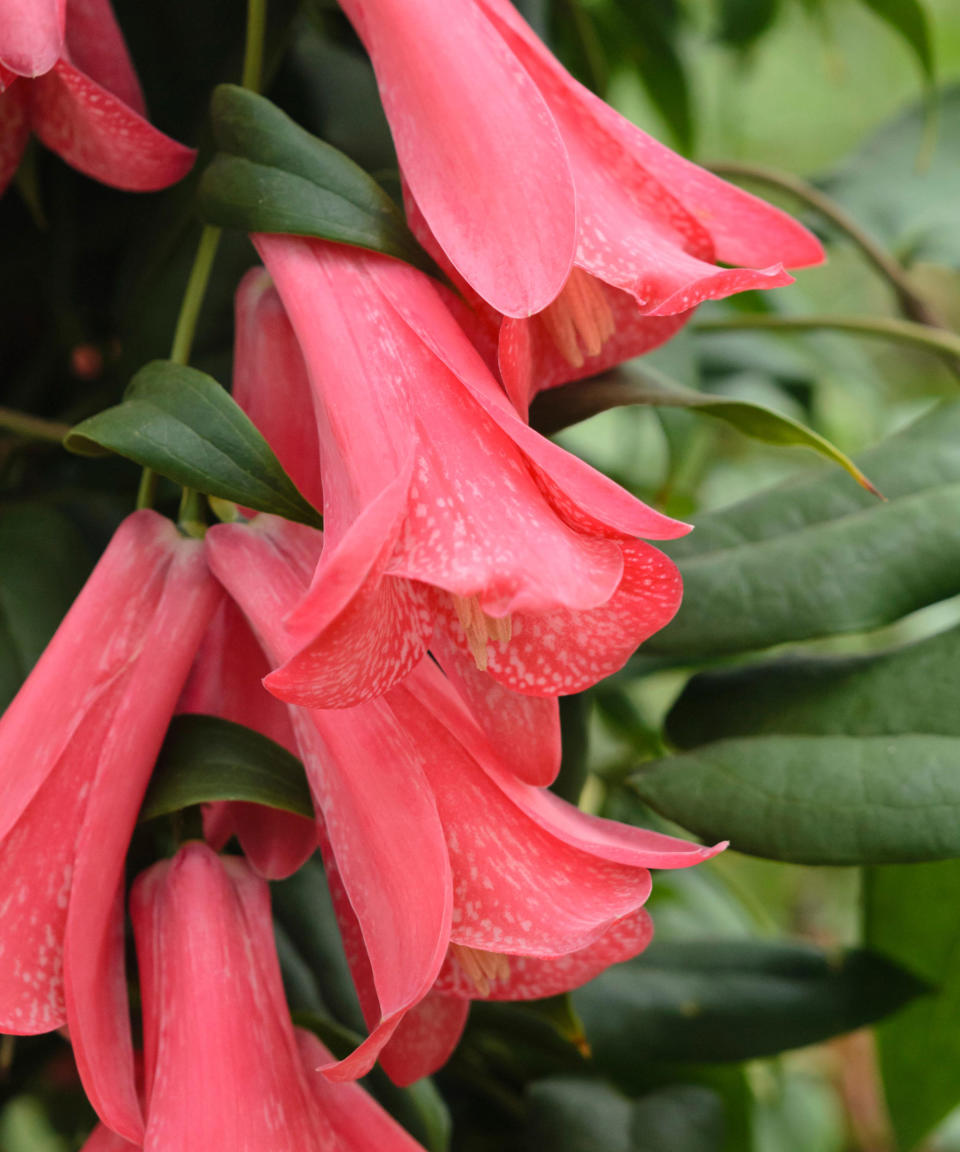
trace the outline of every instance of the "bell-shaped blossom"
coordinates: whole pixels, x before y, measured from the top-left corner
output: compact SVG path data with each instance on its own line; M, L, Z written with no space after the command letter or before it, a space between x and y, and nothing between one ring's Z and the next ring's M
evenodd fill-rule
M174 524L153 512L142 510L125 519L43 655L0 722L0 1031L29 1035L68 1025L84 1087L100 1114L124 1135L136 1140L142 1127L135 1091L123 965L122 900L124 861L131 832L166 729L209 617L221 592L206 567L202 542L181 537Z
M300 644L288 661L265 681L283 699L313 707L347 707L386 691L418 663L431 643L452 677L456 660L469 661L509 690L541 698L579 691L622 666L639 643L668 622L680 604L681 586L675 565L639 537L672 538L688 529L642 504L617 485L529 428L518 416L427 276L395 260L332 244L289 237L259 236L255 239L276 284L303 352L313 391L320 447L326 545L309 590L288 622ZM465 692L482 693L476 682L460 676Z
M314 1069L331 1061L330 1054L310 1036L295 1033L285 999L275 947L267 886L240 857L219 857L203 843L184 845L173 859L156 864L137 879L130 898L140 971L144 1033L145 1152L367 1152L414 1152L419 1146L357 1086L328 1084Z
M309 379L297 339L272 280L264 268L251 269L242 280L236 293L233 395L270 444L277 458L305 496L318 508L323 508L319 447ZM432 650L495 743L501 743L532 782L549 784L558 772L561 757L559 712L556 699L519 695L482 673L441 630L434 632ZM283 837L274 838L266 829L280 817L252 821L244 848L250 854L253 827L266 841L283 846ZM236 642L245 653L249 650L249 641L238 637ZM246 691L259 690L248 676ZM214 710L209 705L191 710ZM231 661L232 668L245 662ZM221 833L211 843L224 839Z
M716 850L586 815L545 790L525 784L496 754L441 670L428 657L390 692L351 708L326 710L291 707L290 714L320 820L321 842L349 958L371 1035L359 1049L329 1072L335 1078L361 1076L400 1028L402 1078L413 1078L446 1056L454 1029L462 1027L466 995L546 996L581 982L615 961L637 953L650 935L643 907L650 890L650 868L685 867L710 857ZM304 591L315 561L319 533L263 515L248 525L218 525L206 534L210 567L246 616L271 661L281 661L294 645L282 620ZM419 1011L406 1026L404 1018L434 991L455 1004L446 1005L443 1038L427 1057L408 1033L430 1036Z
M31 131L69 164L100 182L131 191L148 191L163 188L182 178L193 164L195 153L148 124L142 91L108 0L0 0L0 193L13 177Z
M370 54L397 150L414 231L450 272L507 319L501 334L501 359L506 386L522 408L531 390L590 373L644 351L672 335L697 303L752 288L773 287L791 282L784 269L818 263L824 256L817 240L787 215L686 161L634 126L578 83L560 65L507 0L344 0L343 6Z

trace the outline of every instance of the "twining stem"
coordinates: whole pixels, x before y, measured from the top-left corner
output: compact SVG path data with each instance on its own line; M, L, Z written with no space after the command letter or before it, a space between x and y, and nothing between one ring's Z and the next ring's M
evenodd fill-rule
M812 208L842 232L857 246L868 261L888 282L895 292L900 309L905 317L921 324L941 328L945 326L935 309L917 293L905 269L887 249L880 244L836 201L811 184L791 174L765 167L732 162L710 163L709 168L719 176L759 183L782 191Z
M960 364L960 336L946 330L911 321L885 317L820 315L798 316L784 316L764 314L750 314L699 322L696 327L702 331L762 330L790 330L795 331L834 330L854 333L859 335L886 339L929 351L941 357L955 372Z
M48 420L3 407L0 407L0 429L9 431L23 438L60 444L70 429L69 424Z

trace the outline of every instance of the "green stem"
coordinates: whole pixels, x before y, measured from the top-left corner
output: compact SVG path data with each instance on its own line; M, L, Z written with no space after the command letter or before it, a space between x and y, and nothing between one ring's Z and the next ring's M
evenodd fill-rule
M760 315L744 315L700 322L695 326L702 331L769 330L796 331L834 330L848 332L867 337L881 338L919 348L938 355L955 371L960 363L960 337L949 331L906 320L865 316L834 316L830 315L782 316L764 314Z
M22 438L57 443L61 442L70 429L70 425L37 417L0 406L0 429L11 432Z
M207 225L203 229L178 317L170 355L170 359L175 363L185 365L189 362L199 314L201 309L220 237L220 228Z
M933 327L946 327L930 304L917 293L906 270L887 249L880 244L836 201L811 184L789 173L760 166L730 162L707 165L717 175L761 184L784 192L813 209L848 237L860 250L869 263L886 279L895 292L900 309L908 319Z
M248 0L245 51L242 78L242 86L250 91L259 92L262 86L263 58L266 23L267 0Z

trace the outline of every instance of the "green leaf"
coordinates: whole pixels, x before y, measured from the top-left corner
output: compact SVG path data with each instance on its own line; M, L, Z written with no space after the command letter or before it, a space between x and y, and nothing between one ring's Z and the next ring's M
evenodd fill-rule
M903 39L916 57L928 90L933 90L936 82L930 22L925 6L920 0L861 0L865 5L894 29Z
M889 500L881 503L837 472L814 472L727 508L698 518L691 536L661 546L679 565L684 583L684 603L673 623L645 643L643 653L681 663L765 648L777 644L878 627L960 591L960 519L955 512L960 501L960 401L941 404L909 428L862 455L857 462Z
M642 799L661 814L709 841L729 839L736 851L793 863L840 865L919 862L960 856L960 739L919 733L895 736L764 736L716 741L684 754L648 763L628 781Z
M722 42L741 49L747 48L767 32L774 22L779 12L780 0L719 0L719 11L720 23L717 35Z
M88 549L75 525L54 508L36 503L22 503L0 508L0 710L6 707L50 640L80 589L90 569Z
M651 1062L719 1062L751 1059L818 1042L882 1018L926 990L926 985L891 961L866 950L853 950L829 953L812 946L759 941L696 940L655 944L633 961L615 966L572 995L600 1070L618 1079L634 1079L637 1068Z
M960 917L956 914L960 887L960 860L940 863L872 869L868 872L865 890L865 936L870 945L913 969L938 987L937 995L919 1000L878 1030L879 1057L888 1109L900 1150L912 1150L960 1101Z
M197 491L319 528L323 519L298 492L261 434L234 400L213 378L195 369L168 361L153 361L140 370L131 381L123 402L78 424L65 439L66 448L81 455L97 455L113 451Z
M873 486L851 459L821 435L788 417L753 403L685 388L648 369L642 372L622 370L544 391L535 400L531 413L531 421L538 430L548 435L611 408L636 404L684 408L723 420L750 437L772 445L809 448L844 468L862 487L875 493Z
M141 820L147 820L205 802L227 800L257 803L313 819L314 813L309 790L300 761L280 745L255 731L215 716L187 714L173 717L141 813Z
M564 1077L536 1081L528 1090L526 1146L533 1152L546 1148L558 1152L692 1152L719 1152L723 1138L723 1106L718 1096L709 1089L693 1084L672 1085L647 1094L637 1100L630 1100L603 1082Z
M430 271L434 267L409 231L397 206L377 183L347 156L308 133L264 97L236 86L224 84L215 88L211 110L217 153L203 175L199 191L199 207L206 222L248 232L281 233L309 236L362 247L402 259Z
M690 680L668 716L667 732L675 743L684 749L731 737L789 734L868 736L925 733L960 738L960 626L921 641L865 656L790 657L754 663L735 669L703 672Z

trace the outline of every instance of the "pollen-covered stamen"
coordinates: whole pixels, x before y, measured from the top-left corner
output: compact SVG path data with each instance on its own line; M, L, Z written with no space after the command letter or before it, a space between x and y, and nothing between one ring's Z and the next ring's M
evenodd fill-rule
M586 356L596 356L615 331L615 323L602 282L580 268L574 267L558 297L539 315L552 341L568 363L578 368L583 365Z
M487 644L490 640L503 644L509 642L512 632L511 618L507 616L498 618L490 617L482 610L477 596L463 597L452 595L457 616L466 637L470 651L479 670L485 672L488 662Z
M464 973L482 997L490 995L492 983L498 980L507 980L510 975L510 964L508 955L468 947L463 945L451 944L451 951Z

